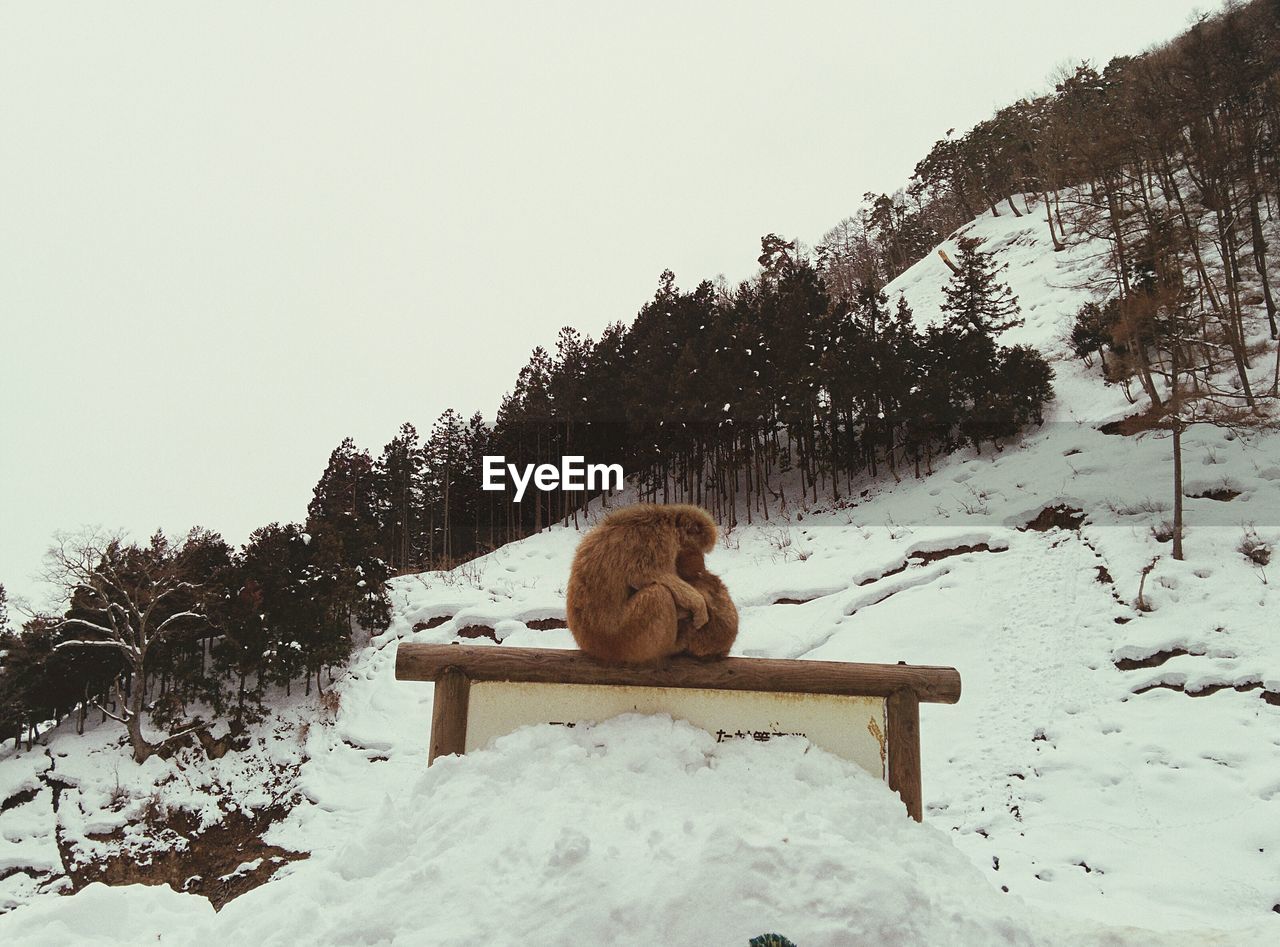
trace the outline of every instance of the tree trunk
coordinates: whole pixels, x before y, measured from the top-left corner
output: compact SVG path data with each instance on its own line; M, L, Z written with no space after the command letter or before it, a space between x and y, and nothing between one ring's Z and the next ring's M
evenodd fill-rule
M1222 207L1223 200L1227 199L1226 195L1214 195L1215 218L1218 234L1218 248L1223 261L1224 277L1226 281L1229 310L1226 314L1225 325L1230 346L1247 406L1253 407L1254 401L1248 376L1249 363L1247 354L1238 281L1238 261L1232 229L1234 224Z
M1145 343L1136 332L1130 335L1132 347L1138 361L1140 381L1154 408L1159 408L1163 405L1150 370L1150 365Z
M1049 231L1055 252L1059 252L1065 249L1065 244L1060 241L1055 231L1053 220L1052 208L1047 191L1044 199L1046 210L1046 217Z
M1193 224L1167 156L1162 155L1163 166L1163 176L1166 192L1172 193L1184 225L1188 233L1188 241L1202 286L1209 301L1215 312L1220 315L1223 309L1221 301L1207 271L1200 250L1198 228Z
M1115 263L1118 277L1123 293L1123 297L1127 299L1131 293L1127 270L1125 254L1126 250L1123 234L1120 202L1108 177L1104 174L1101 181L1108 208L1108 214L1115 243Z
M1277 340L1276 304L1274 300L1267 271L1266 246L1261 223L1259 201L1256 193L1252 200L1251 213L1252 247L1256 267L1260 280L1265 302L1271 338Z
M143 677L141 673L134 675L127 699L121 700L121 707L124 711L125 722L129 740L132 748L134 761L139 764L145 762L155 751L155 747L148 742L142 732L142 717L144 710Z
M1172 555L1175 560L1183 561L1183 485L1181 439L1183 424L1176 416L1172 419L1173 441L1173 459L1174 481L1172 544Z
M245 695L246 673L241 671L239 675L239 679L237 699L237 708L235 718L235 726L241 726L243 719L244 703Z

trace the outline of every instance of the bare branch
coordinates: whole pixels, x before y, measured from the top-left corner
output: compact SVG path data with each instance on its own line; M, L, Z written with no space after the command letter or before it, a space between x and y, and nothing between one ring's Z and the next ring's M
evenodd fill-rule
M117 631L81 618L68 618L58 624L54 630L59 630L74 625L86 628L107 635L111 643L121 645L120 636ZM71 642L62 642L66 644Z
M105 707L101 701L94 701L92 705L105 715L123 724L127 722L125 718L117 715Z
M53 651L59 650L65 647L77 646L92 647L106 647L131 653L135 650L125 643L113 640L88 640L78 639L60 642L54 646Z
M164 744L195 732L205 727L205 724L196 724L186 729L167 736L154 743L152 747L158 747Z
M155 630L152 635L153 640L163 634L171 623L183 618L193 618L202 621L207 621L206 616L192 611L184 611L166 618Z

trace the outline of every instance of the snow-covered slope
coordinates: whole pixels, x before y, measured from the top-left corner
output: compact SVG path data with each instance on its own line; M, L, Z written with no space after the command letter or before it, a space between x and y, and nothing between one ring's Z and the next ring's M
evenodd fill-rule
M448 641L468 625L491 628L499 646L571 647L568 631L536 627L559 617L576 531L556 527L453 572L396 579L394 624L353 659L334 718L309 727L296 780L304 799L266 840L313 853L214 914L204 899L160 889L92 887L69 899L43 898L0 918L0 939L52 943L93 939L171 941L518 943L726 943L774 930L799 943L1127 943L1172 942L1270 943L1280 934L1280 595L1269 575L1236 550L1246 527L1280 547L1280 438L1239 441L1214 428L1194 427L1184 438L1187 492L1233 499L1187 499L1186 561L1176 562L1153 534L1171 508L1170 442L1103 434L1097 428L1136 409L1070 355L1064 340L1097 248L1053 253L1042 220L1001 216L967 228L999 253L1028 320L1004 341L1033 343L1054 361L1057 395L1044 426L995 454L956 453L924 479L868 483L855 504L791 509L785 518L732 531L709 560L741 605L740 655L955 665L965 681L959 705L922 707L925 826L911 824L889 791L839 760L792 742L720 746L693 728L661 718L623 718L591 729L533 728L501 740L492 749L424 770L432 688L392 679L398 641ZM28 846L19 858L54 858L37 797L0 814L4 845ZM936 310L947 269L929 256L895 282L922 318ZM3 787L40 762L41 753L0 760ZM1083 512L1049 529L1041 511L1058 506ZM51 750L74 755L77 736L56 733Z

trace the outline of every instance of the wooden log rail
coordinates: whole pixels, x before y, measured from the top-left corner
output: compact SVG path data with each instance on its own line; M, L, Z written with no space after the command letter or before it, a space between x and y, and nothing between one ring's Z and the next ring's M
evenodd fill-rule
M441 755L464 752L470 683L480 681L563 684L614 685L870 697L884 698L886 705L887 778L890 788L898 791L913 819L922 820L919 726L919 702L957 703L961 692L960 675L954 668L732 657L708 663L680 655L659 667L632 667L602 664L575 650L517 648L403 643L398 646L396 673L397 680L435 682L437 689L434 703L429 761Z

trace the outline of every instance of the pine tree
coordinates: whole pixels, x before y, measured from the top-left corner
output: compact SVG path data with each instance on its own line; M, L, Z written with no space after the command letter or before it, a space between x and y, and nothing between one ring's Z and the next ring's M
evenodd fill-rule
M1072 348L1077 357L1084 359L1088 365L1092 354L1096 351L1101 359L1104 375L1106 371L1105 347L1113 344L1112 330L1118 319L1116 300L1112 300L1103 305L1093 302L1086 303L1078 312L1071 333Z
M586 455L585 421L588 410L587 405L586 372L593 344L589 337L566 325L559 332L549 382L549 390L554 421L555 450L560 455ZM560 517L567 520L571 505L574 515L586 495L561 491L558 496Z
M988 336L1022 324L1017 299L1006 284L999 280L999 275L1008 267L1007 263L997 265L992 254L980 250L981 242L973 238L963 237L958 240L958 254L956 269L947 285L943 289L945 300L940 308L947 314L946 324L960 333L974 332Z
M492 432L480 412L475 412L468 421L462 435L463 460L459 480L460 491L465 501L465 535L461 536L463 551L470 552L488 551L496 546L495 532L494 493L482 490L483 457L492 453Z
M426 479L430 485L430 494L434 504L432 519L439 539L439 548L446 568L452 568L456 547L454 529L460 519L459 512L465 510L465 501L456 487L463 466L467 460L464 442L464 425L457 411L449 407L438 418L424 447Z
M321 524L331 527L341 538L347 558L354 563L372 555L381 555L377 502L378 484L372 459L367 451L358 448L349 436L331 453L327 466L313 492L313 498L308 507L307 530L312 533Z
M0 677L0 739L12 738L17 750L25 734L29 749L37 735L40 722L58 718L60 714L58 687L68 681L56 673L54 648L58 619L40 616L27 621L20 632L6 631L0 635L0 646L4 651L4 662Z
M149 675L159 681L159 695L152 700L150 712L153 723L171 729L186 719L188 703L197 701L208 705L216 715L221 713L223 696L217 674L207 661L207 643L220 633L211 624L209 618L219 599L217 576L231 563L233 551L220 535L198 527L190 530L180 542L171 546L178 570L189 585L179 596L185 607L204 616L204 620L181 629L157 642L151 652ZM168 550L171 543L158 532L152 539L152 548Z
M1008 426L1011 433L1031 423L1043 424L1043 407L1055 397L1052 387L1054 371L1040 353L1028 346L1015 346L1002 350L1000 372L1002 389L1008 393L1011 413Z
M253 532L244 552L245 573L253 578L256 589L250 596L266 627L261 653L262 674L271 682L284 685L301 676L307 669L306 646L310 635L321 620L316 596L312 591L313 575L310 569L311 556L308 548L313 536L297 524L272 523ZM253 627L246 629L245 648L254 648Z
M265 607L265 597L263 584L252 572L245 552L234 557L211 581L217 591L217 598L209 607L210 624L219 633L211 649L215 666L228 675L232 690L224 699L224 704L232 709L232 732L239 733L246 723L260 716L262 692L261 683L265 657L271 640ZM258 676L254 687L250 687L248 681L251 674Z
M332 454L309 506L305 532L317 545L302 559L316 571L309 578L320 588L307 601L319 611L316 620L323 625L325 640L342 644L322 647L321 664L334 663L331 655L348 646L352 619L367 625L383 622L385 583L391 572L379 537L385 532L378 516L379 481L370 455L347 437ZM307 669L316 672L317 665Z
M384 448L375 468L377 487L377 507L381 525L380 538L392 571L403 570L421 562L423 468L424 456L417 431L411 423L404 422L396 435Z
M307 542L304 579L305 611L309 618L307 626L301 630L302 660L306 675L306 692L310 693L310 676L315 675L318 688L322 689L321 673L323 669L344 662L352 649L356 624L379 631L390 618L383 590L389 571L381 559L369 557L354 559L350 557L339 534L324 524Z

